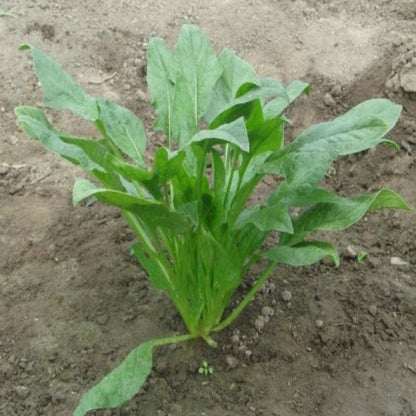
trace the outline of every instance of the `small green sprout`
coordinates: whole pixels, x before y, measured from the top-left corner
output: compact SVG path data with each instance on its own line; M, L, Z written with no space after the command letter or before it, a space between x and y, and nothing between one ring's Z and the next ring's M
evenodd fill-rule
M364 251L362 251L357 254L357 259L358 263L363 263L368 257L368 253Z
M16 15L1 8L0 9L0 16L10 17L14 18L18 17Z
M213 367L209 365L207 361L203 361L201 365L198 370L198 372L199 374L207 376L208 375L213 374L214 370L214 368Z

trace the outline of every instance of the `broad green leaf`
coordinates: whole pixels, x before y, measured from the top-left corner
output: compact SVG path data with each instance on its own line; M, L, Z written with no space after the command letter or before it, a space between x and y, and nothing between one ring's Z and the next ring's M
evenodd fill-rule
M305 146L313 146L313 148L325 145L329 146L329 152L338 156L346 155L366 150L380 143L385 135L392 129L399 119L402 107L388 100L382 99L372 99L364 102L358 105L343 115L329 122L319 123L308 128L289 146L286 149L287 153Z
M73 194L73 201L74 205L88 197L93 196L102 201L126 210L133 211L140 207L147 205L160 205L156 200L142 198L122 192L104 188L98 188L88 180L83 179L79 179L74 183Z
M223 70L222 74L215 85L209 110L204 118L209 121L213 119L230 101L236 98L241 87L248 86L260 86L260 80L253 68L245 61L237 56L235 53L228 49L224 49L218 57L218 60Z
M198 120L206 111L211 100L212 89L220 76L222 71L210 42L195 26L184 25L179 36L175 52L172 54L161 39L154 39L149 45L148 83L159 117L155 127L164 130L168 137L169 145L174 137L182 147L198 130Z
M184 160L186 156L185 152L170 152L166 147L161 147L156 150L152 170L152 174L157 180L157 184L163 184L176 175L181 168Z
M392 129L399 119L402 108L402 106L398 104L394 103L387 99L376 98L365 101L357 105L350 110L344 115L340 118L345 120L363 118L369 116L375 116L384 121L389 129Z
M38 140L37 132L31 129L31 120L37 121L42 125L48 130L55 131L55 130L45 115L43 111L36 107L28 106L19 106L14 109L15 114L21 126L24 131L30 138ZM20 120L24 120L23 122Z
M348 228L362 218L367 211L373 211L377 209L388 208L409 210L410 208L399 195L392 191L385 189L372 194L351 198L342 198L334 199L332 203L321 202L314 205L303 213L297 218L293 220L294 231L294 235L282 234L280 244L289 245L295 244L315 231L339 231Z
M273 100L267 103L264 108L264 115L266 119L270 119L279 115L297 98L303 93L309 94L310 89L309 84L298 80L295 80L288 85L285 89L285 93L279 96Z
M237 221L236 226L238 228L242 228L245 224L250 223L256 226L261 231L279 231L289 233L293 233L293 228L287 206L280 204L274 205L267 205L250 207L245 209Z
M315 241L308 242L304 242L291 246L278 246L266 251L260 255L263 257L277 263L286 264L293 266L304 266L313 264L325 257L330 257L337 267L339 264L339 257L336 249L330 243Z
M216 117L209 125L209 129L214 129L219 127L224 124L230 123L242 117L247 120L251 118L254 113L258 114L259 107L261 110L261 103L260 99L256 99L250 101L229 106ZM261 116L263 120L263 116L261 115Z
M77 144L68 143L64 140L60 138L59 133L54 130L41 110L31 107L17 107L15 112L19 122L23 129L30 137L38 139L45 148L59 154L76 165L80 165L90 172L99 171L106 172L103 166L93 161L87 154L83 147L85 144L87 147L87 140L81 141ZM99 144L96 144L96 148L101 151Z
M152 177L152 173L146 169L141 167L132 165L112 154L106 153L105 157L105 161L106 165L110 166L113 170L117 172L126 178L143 183L150 180Z
M344 115L332 121L318 124L307 129L293 142L281 151L274 152L258 170L263 173L271 173L284 176L286 180L277 190L274 195L275 200L282 197L300 192L311 192L323 178L333 160L340 156L366 150L382 142L385 135L390 131L400 114L401 107L386 100L379 99L377 100L370 100L360 105L358 111L354 109Z
M60 66L49 56L30 44L23 44L20 48L20 50L30 49L32 53L36 73L41 84L44 94L43 102L48 106L57 109L67 109L80 116L88 120L93 121L97 120L98 114L97 104L95 98L91 97L79 86L75 83L69 74L62 70Z
M250 145L252 150L251 155L254 155L266 152L276 151L282 148L284 139L284 131L285 121L281 118L275 118L268 120L266 120L259 124L253 129L249 131Z
M281 199L277 198L273 195L269 200L269 204L278 203L279 201L287 206L300 207L308 206L319 203L328 203L335 204L340 203L341 205L344 200L342 197L332 193L324 189L320 189L316 188L311 190L308 186L308 188L299 188L296 193L289 193L284 195Z
M199 218L199 214L198 210L199 204L200 201L193 201L182 204L178 208L177 206L178 211L184 213L192 222L193 226L198 226L200 223Z
M131 351L117 368L108 374L96 385L84 395L74 412L74 416L85 416L89 410L114 408L123 405L134 397L137 393L150 374L152 366L152 342L150 341L140 345Z
M206 112L211 101L212 91L222 73L222 69L219 63L214 50L210 42L207 38L196 26L190 25L184 25L181 31L176 46L175 55L185 78L189 89L194 111L194 117L196 124L199 118Z
M73 194L73 203L75 204L88 197L93 196L99 200L106 203L131 212L135 214L150 227L155 228L160 227L164 227L178 233L186 231L191 225L189 219L179 212L169 210L167 206L153 199L148 199L129 194L124 192L102 188L98 188L90 182L84 179L79 179L74 183Z
M135 116L130 110L113 103L105 99L98 99L99 115L99 121L101 121L106 134L117 147L139 165L145 166L144 155L146 147L146 140L144 126L140 119Z
M217 128L212 130L202 130L192 137L189 144L194 143L201 142L210 141L212 145L223 142L230 143L235 145L245 152L249 152L250 148L249 139L247 133L246 126L243 118L240 118L228 124L224 124Z
M158 38L152 38L149 43L148 52L147 83L152 96L152 103L156 108L158 114L158 118L154 126L154 129L163 130L168 138L169 144L173 135L173 125L178 115L174 108L174 102L176 85L175 85L179 69L175 58L162 39Z
M211 128L215 128L224 123L232 121L236 116L240 117L244 114L247 119L250 113L250 105L257 100L263 102L267 99L275 98L282 95L286 96L285 89L281 83L271 78L260 78L260 86L251 88L244 94L230 101L223 107L209 120Z

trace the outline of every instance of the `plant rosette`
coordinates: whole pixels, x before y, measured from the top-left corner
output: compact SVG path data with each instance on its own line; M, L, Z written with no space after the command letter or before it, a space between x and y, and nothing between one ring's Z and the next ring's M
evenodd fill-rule
M35 69L44 93L44 104L54 109L66 109L94 124L101 136L97 139L80 137L54 129L42 110L28 106L16 107L15 112L19 123L28 136L91 174L96 180L77 179L73 189L73 204L91 197L119 208L136 236L132 250L155 288L165 291L185 322L189 334L145 341L130 352L121 364L83 396L73 415L82 416L92 409L117 407L129 401L139 390L152 369L152 347L203 337L211 347L216 345L212 335L233 323L278 265L307 266L328 257L338 266L338 252L330 243L309 238L317 231L343 231L360 220L367 212L383 208L410 209L401 197L392 190L383 189L367 195L343 197L319 187L335 158L364 151L382 143L398 147L385 137L400 117L401 106L384 99L367 100L334 120L310 126L289 144L285 144L284 129L287 122L284 111L299 95L310 92L308 84L295 80L285 87L275 79L259 77L251 66L227 48L217 55L209 41L195 26L185 25L181 30L175 49L171 51L162 39L154 38L149 42L147 81L157 115L154 129L164 131L167 144L156 149L151 166L145 162L146 138L144 124L129 110L104 98L95 98L89 95L53 60L34 46L24 44L21 49L31 49ZM264 267L254 285L232 311L224 318L224 312L247 273L256 263ZM275 176L277 185L261 204L250 204L250 197L266 175Z

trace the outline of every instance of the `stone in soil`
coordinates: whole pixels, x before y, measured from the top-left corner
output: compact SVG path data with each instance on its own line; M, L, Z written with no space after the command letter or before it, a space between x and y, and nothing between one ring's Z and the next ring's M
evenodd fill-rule
M290 302L292 298L292 293L288 290L284 290L281 295L282 299L286 302Z

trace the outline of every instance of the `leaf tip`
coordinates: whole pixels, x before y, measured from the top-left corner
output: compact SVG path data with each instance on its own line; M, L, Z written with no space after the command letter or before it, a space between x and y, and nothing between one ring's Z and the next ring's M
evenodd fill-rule
M31 45L24 43L20 45L18 49L19 51L23 51L31 49Z

